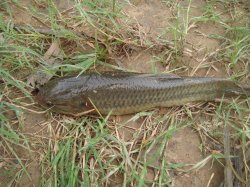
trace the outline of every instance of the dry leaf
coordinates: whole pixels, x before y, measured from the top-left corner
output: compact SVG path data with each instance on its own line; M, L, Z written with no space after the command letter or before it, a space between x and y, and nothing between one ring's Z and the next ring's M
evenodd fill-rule
M44 55L44 57L43 57L45 61L49 60L51 56L54 56L55 57L59 55L60 51L60 50L58 42L53 42L49 48Z
M60 55L61 51L59 47L59 45L57 41L56 41L52 43L49 48L46 52L43 57L44 61L46 61L46 62L49 67L54 67L52 66L60 64ZM53 76L45 73L40 70L41 68L40 66L37 71L38 72L36 72L28 77L27 82L30 85L36 88L36 87L40 87L38 86L43 85L49 81Z

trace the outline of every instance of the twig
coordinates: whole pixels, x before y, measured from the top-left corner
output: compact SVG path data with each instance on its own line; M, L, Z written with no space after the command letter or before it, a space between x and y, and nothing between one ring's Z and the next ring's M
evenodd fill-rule
M240 149L234 148L234 152L235 158L234 157L233 161L235 168L236 171L241 178L243 178L243 171L242 173L243 165L242 155L241 152L238 150ZM240 180L236 177L234 181L234 186L237 187L243 187L243 185Z
M234 175L237 179L238 180L242 183L246 185L247 185L247 183L237 172L234 168L230 159L230 144L229 133L227 125L225 125L224 130L224 151L226 162L225 171L224 169L225 174L225 178L226 186L229 187L233 187L233 181L232 174L234 174Z
M207 187L209 187L214 176L214 174L213 172L208 182Z
M17 24L16 23L13 27L15 30L20 31L26 32L31 33L29 32L34 32L46 35L56 35L56 31L52 30L54 29L42 27L38 28L40 27L25 26ZM74 31L70 31L79 37L82 38L96 40L94 37L90 36L85 33L76 32ZM60 36L63 38L64 38L64 36ZM101 40L100 42L102 43Z
M233 187L233 178L232 171L230 165L231 165L230 154L230 143L229 130L227 124L225 124L224 129L224 151L225 159L226 161L224 170L225 184L226 184L225 186L229 187Z

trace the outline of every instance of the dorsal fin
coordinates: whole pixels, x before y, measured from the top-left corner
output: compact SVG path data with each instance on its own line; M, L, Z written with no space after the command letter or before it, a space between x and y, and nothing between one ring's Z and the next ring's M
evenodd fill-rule
M159 74L137 74L136 76L140 77L144 77L147 78L145 77L149 78L150 77L164 80L169 79L179 79L183 78L179 76L174 74L168 74L170 73L166 74L161 73Z
M151 78L160 80L164 81L165 80L179 79L183 78L177 75L168 73L164 74L165 73L156 74L144 73L130 72L114 71L115 72L111 71L106 71L108 72L100 72L100 75L113 76L123 77L130 76L134 76L140 78L140 77L143 78Z

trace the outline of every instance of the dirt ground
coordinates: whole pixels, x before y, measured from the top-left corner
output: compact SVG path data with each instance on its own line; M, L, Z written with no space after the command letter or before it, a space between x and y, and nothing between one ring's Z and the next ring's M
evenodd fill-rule
M190 28L187 34L185 48L192 50L192 55L184 54L174 63L169 61L161 63L157 62L155 57L161 55L161 53L152 49L141 49L133 51L129 56L120 56L112 57L121 63L124 68L140 72L162 72L170 71L177 67L181 67L186 70L178 72L183 75L208 76L214 76L227 77L227 72L224 63L211 62L208 60L206 54L217 50L220 46L220 40L207 37L212 34L224 34L224 30L221 25L210 23L197 23ZM148 37L155 38L161 35L169 40L173 37L171 33L164 32L173 24L173 7L166 6L163 1L157 0L137 0L126 4L123 9L124 13L132 20L138 23L140 29L143 37ZM29 160L27 170L30 174L31 180L24 174L19 186L38 186L41 179L41 172L39 168L40 158L40 150L49 143L45 138L43 142L37 142L35 137L46 137L50 134L42 129L46 129L43 124L49 117L44 114L35 114L27 112L23 117L22 132L35 142L32 144L32 154L22 149L18 151L21 158ZM165 153L170 163L195 164L207 157L200 151L201 138L198 132L190 127L179 128L174 134L168 142ZM172 173L173 186L178 187L190 186L197 187L203 187L210 183L210 187L220 186L224 179L224 170L220 163L214 162L209 162L199 170L186 173L182 172ZM13 6L11 11L13 15L13 22L17 24L30 24L34 26L41 26L41 24L26 10ZM126 125L132 128L120 128L119 131L121 138L128 142L135 132L141 125L141 120L137 120ZM190 7L190 17L199 16L204 14L203 8L207 1L193 0ZM65 0L56 0L55 3L60 11L66 10L72 7L73 2ZM126 122L132 115L117 117L118 123ZM5 186L10 180L2 176L0 176L0 186ZM31 0L24 0L20 3L26 7L35 2ZM222 15L225 19L230 16L221 12L223 7L215 7ZM148 179L154 179L155 173L152 172L147 175ZM121 186L119 176L115 182L116 186ZM188 1L184 1L180 4L187 7ZM213 124L213 119L207 119L207 123ZM159 164L160 160L154 164Z

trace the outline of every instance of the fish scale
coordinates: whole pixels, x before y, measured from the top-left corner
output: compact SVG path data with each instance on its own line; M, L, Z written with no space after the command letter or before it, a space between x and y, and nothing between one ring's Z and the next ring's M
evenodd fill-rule
M226 97L236 97L247 98L250 94L250 87L244 87L232 81L223 78L203 77L180 77L176 75L163 74L153 75L155 74L121 73L115 73L110 72L102 74L89 73L78 76L64 77L49 81L43 88L41 88L37 96L37 100L42 106L49 107L55 112L76 115L89 111L96 112L95 109L102 114L106 114L110 113L114 115L119 115L133 113L154 108L155 107L168 107L186 104L187 102L204 101L209 101L217 98Z

